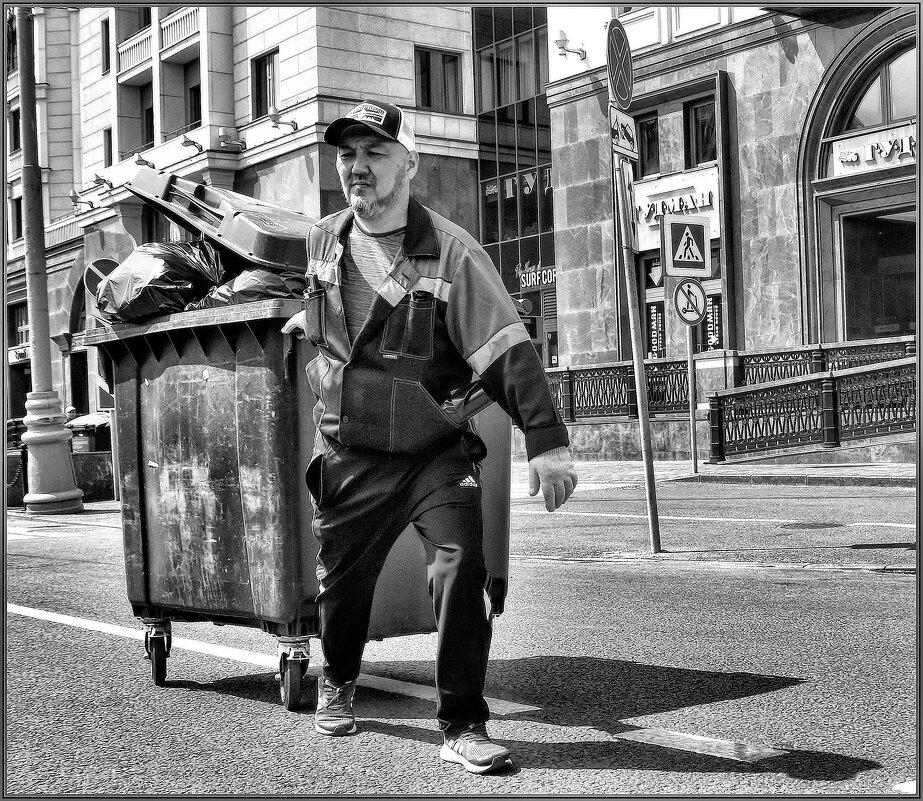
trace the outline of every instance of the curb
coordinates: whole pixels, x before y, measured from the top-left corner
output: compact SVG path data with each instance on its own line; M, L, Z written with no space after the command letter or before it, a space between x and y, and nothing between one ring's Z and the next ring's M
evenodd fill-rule
M680 482L723 483L764 484L842 486L882 486L915 488L917 483L915 478L899 477L845 476L823 476L788 474L775 475L761 474L731 475L698 475L678 477L671 480Z
M611 552L598 557L568 557L510 554L510 560L525 561L575 563L636 563L640 562L665 563L733 569L799 570L810 571L834 571L888 573L916 575L916 565L805 563L781 563L696 559L688 559L667 554L643 554L631 552Z

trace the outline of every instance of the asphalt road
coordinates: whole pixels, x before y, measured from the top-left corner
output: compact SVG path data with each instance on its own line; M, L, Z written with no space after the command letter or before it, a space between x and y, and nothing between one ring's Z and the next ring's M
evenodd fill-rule
M910 570L915 562L912 489L754 487L667 483L658 485L664 555L649 558L641 487L585 483L569 505L550 516L514 485L510 591L504 614L497 619L487 689L495 714L491 733L512 749L517 765L506 773L478 778L438 760L439 735L431 715L433 634L370 642L357 702L361 731L356 737L331 739L314 734L310 712L286 712L278 702L273 638L253 629L177 623L166 687L152 685L137 622L125 599L120 532L114 514L88 512L73 522L11 514L7 531L6 794L564 794L890 794L896 784L916 777L915 574L878 569L885 562Z

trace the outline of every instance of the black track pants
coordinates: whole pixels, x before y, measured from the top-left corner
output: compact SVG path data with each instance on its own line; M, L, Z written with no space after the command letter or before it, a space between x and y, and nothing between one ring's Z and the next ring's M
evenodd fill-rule
M367 637L375 584L391 547L409 523L416 524L426 550L428 583L438 632L436 661L437 717L441 727L486 721L490 714L483 695L491 633L482 542L481 490L477 470L460 442L435 455L407 456L350 448L328 441L324 453L311 462L307 478L316 506L313 530L320 543L318 559L320 636L326 662L325 673L333 682L342 683L357 678Z

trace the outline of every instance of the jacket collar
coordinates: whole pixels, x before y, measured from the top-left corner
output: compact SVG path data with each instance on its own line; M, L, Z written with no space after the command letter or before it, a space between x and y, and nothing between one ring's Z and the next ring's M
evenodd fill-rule
M431 216L426 208L411 196L409 200L407 222L403 246L404 254L409 257L439 257L439 249ZM324 230L334 235L342 242L348 235L354 221L354 213L348 208L330 217L323 225Z

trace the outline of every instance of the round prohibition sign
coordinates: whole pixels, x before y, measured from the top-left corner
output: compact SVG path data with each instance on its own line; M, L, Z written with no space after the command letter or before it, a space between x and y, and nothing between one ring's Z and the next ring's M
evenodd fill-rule
M706 295L701 283L694 279L685 278L679 281L674 290L673 295L674 306L679 317L687 326L694 326L700 324L706 317Z
M607 62L609 83L610 99L617 107L623 111L627 110L631 103L633 90L633 68L630 45L624 28L617 19L612 19L609 24L607 35Z

